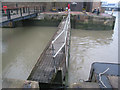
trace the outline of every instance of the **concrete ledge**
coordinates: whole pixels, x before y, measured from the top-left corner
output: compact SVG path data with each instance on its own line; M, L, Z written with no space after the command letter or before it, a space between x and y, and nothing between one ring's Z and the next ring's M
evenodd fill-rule
M39 90L39 83L35 81L22 80L12 79L7 79L7 78L3 80L2 84L2 88L37 88L37 90Z

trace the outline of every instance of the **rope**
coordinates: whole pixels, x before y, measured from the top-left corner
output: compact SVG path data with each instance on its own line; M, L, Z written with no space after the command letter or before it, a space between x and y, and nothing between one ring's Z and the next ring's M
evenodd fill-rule
M107 87L103 82L101 79L101 75L105 74L109 69L108 67L104 72L100 73L99 74L99 80L104 87L107 88Z

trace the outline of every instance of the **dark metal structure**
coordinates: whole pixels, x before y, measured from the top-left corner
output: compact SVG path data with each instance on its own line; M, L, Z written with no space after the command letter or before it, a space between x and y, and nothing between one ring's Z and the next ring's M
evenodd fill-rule
M0 27L6 26L7 25L11 27L14 27L14 22L27 19L33 18L37 16L38 12L40 12L40 7L39 7L33 6L35 7L19 7L7 8L6 10L6 14L3 7L2 10L2 18L0 23Z

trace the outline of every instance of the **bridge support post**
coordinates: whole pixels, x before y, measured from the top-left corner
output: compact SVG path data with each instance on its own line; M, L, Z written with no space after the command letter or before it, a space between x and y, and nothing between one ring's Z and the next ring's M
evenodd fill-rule
M23 13L25 13L25 8L23 6Z
M28 14L30 14L30 10L28 6Z
M41 5L40 7L40 13L41 11Z
M22 9L20 7L20 14L22 17Z
M41 11L41 5L39 8L39 14Z
M36 11L38 14L39 10L38 12L38 7L36 7Z
M11 9L7 9L7 19L10 20L11 19L10 10Z
M34 14L35 12L35 5L34 7Z
M27 9L27 7L25 8L26 10L25 9L26 13L28 12Z
M17 7L16 12L18 15L18 9Z

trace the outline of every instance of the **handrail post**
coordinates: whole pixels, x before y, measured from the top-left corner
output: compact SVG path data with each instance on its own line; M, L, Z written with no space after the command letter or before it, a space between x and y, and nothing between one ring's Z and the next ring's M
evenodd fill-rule
M20 14L22 18L22 9L20 7Z
M41 11L41 5L39 8L39 14Z
M17 10L17 15L18 13L18 9L19 11L18 6L16 12Z
M67 39L68 41L68 33L69 35L68 31L70 22L70 10L69 10L67 18L65 19L65 23L63 29L55 38L52 42L52 53L54 62L54 66L55 72L56 74L56 63L55 58L64 47L64 52L63 53L65 56L65 62L66 70L68 70L68 54L69 56L68 52L68 48L69 50ZM55 48L53 44L55 43L55 42L63 33L65 38L64 39L64 44L55 52L54 53L55 49Z
M28 14L30 14L30 10L28 6Z
M27 7L25 8L26 10L26 14L27 12Z
M34 14L35 12L35 5L34 7Z
M25 13L25 8L23 6L23 13Z
M52 56L54 56L54 49L55 51L54 47L53 42L52 45ZM55 74L56 72L56 64L55 66L56 62L55 64L55 58L53 57L54 64Z
M69 22L68 24L69 20L69 15L68 15L65 22L65 25L62 32L52 41L52 45L62 34L63 32L65 35L65 39L64 37L65 41L64 44L63 44L53 57L56 57L57 55L63 47L65 44L65 55L66 53L66 43L67 33L68 29L67 31L68 27Z
M36 11L38 14L38 7L36 5Z
M52 54L54 57L54 46L52 42Z
M54 46L52 42L52 56L54 56L54 47ZM53 58L54 61L54 57ZM55 63L54 64L55 66Z
M7 19L10 20L11 19L10 10L11 9L7 9Z

